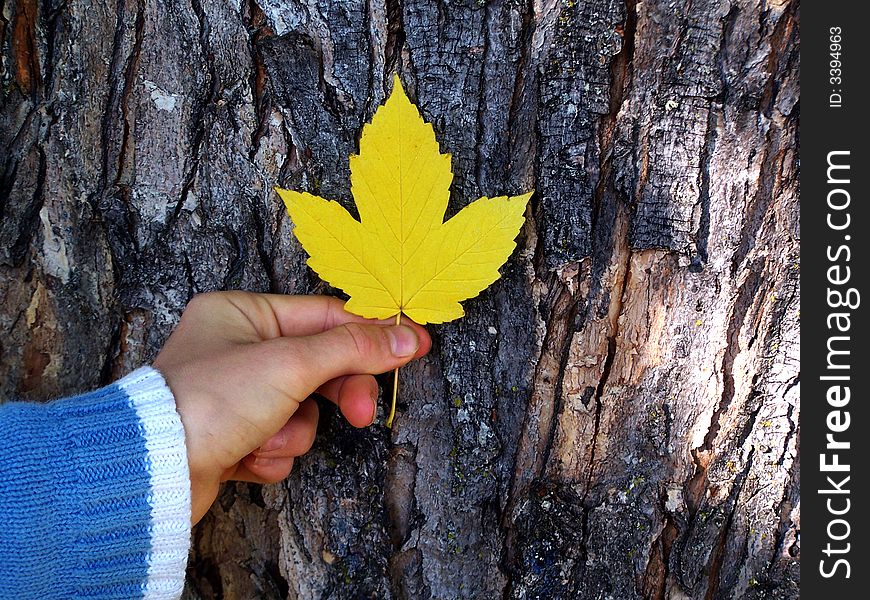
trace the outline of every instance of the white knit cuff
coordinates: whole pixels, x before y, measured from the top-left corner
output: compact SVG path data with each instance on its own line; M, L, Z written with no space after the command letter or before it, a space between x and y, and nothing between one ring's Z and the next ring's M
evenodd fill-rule
M149 600L175 600L182 595L191 536L191 488L183 425L175 407L175 400L162 375L151 367L143 367L114 383L128 396L141 424L147 450L151 493L151 550L148 561L148 577L144 587L144 599Z

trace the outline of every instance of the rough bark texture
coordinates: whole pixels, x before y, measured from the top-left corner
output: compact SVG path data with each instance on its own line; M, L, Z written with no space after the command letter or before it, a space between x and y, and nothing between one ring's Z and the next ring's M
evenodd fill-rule
M493 288L466 304L467 318L431 329L436 344L430 356L403 370L400 411L396 427L353 431L326 407L319 442L284 484L265 487L231 485L196 531L187 592L190 598L593 598L636 599L797 598L799 548L798 401L798 0L565 0L561 1L331 0L2 0L2 105L0 109L0 394L38 399L100 385L152 359L193 293L229 288L290 293L329 293L309 270L271 186L279 184L350 202L347 158L397 70L454 163L451 213L480 195L536 190L516 251Z

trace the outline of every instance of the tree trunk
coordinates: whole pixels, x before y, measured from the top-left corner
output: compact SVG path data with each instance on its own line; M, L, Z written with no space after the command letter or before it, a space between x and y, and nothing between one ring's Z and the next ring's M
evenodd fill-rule
M325 405L317 445L281 485L230 485L196 531L188 588L189 598L593 598L636 599L798 598L799 555L798 18L798 0L625 0L454 1L450 0L132 0L3 0L0 21L2 72L0 215L0 394L38 399L99 386L152 359L194 293L230 288L287 293L331 293L308 268L273 185L304 189L351 205L348 163L362 127L385 97L396 70L454 162L451 214L478 196L536 190L516 250L493 287L466 304L466 318L430 329L436 344L429 356L404 369L396 427L354 431Z

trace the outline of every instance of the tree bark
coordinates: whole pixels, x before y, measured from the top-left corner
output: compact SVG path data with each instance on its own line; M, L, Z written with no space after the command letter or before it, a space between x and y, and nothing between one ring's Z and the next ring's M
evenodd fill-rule
M273 186L307 190L352 206L348 165L362 127L385 97L396 71L452 159L455 173L449 215L479 196L536 190L514 255L493 287L466 304L466 318L430 329L436 344L429 356L402 370L399 414L394 429L352 430L326 405L316 446L280 485L230 485L195 532L187 595L191 598L554 598L677 599L798 598L799 460L798 4L796 0L566 0L560 1L330 0L3 0L0 21L3 102L0 111L0 395L41 399L102 385L152 359L194 293L230 288L287 293L331 293L308 268Z

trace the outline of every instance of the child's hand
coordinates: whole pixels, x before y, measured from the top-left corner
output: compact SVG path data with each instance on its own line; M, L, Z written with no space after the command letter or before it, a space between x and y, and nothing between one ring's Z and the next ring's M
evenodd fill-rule
M284 479L292 469L293 458L307 452L313 443L318 417L317 403L307 397L316 391L337 404L351 425L363 427L373 423L378 388L372 374L387 372L427 353L432 343L424 328L413 323L396 326L357 317L344 311L342 300L323 296L287 296L232 292L201 294L191 301L176 328L154 362L172 390L185 429L192 490L192 519L195 524L215 500L220 482L232 479L265 483Z

